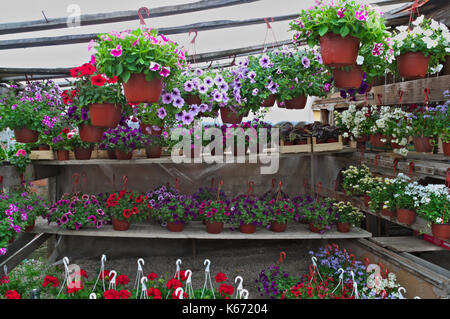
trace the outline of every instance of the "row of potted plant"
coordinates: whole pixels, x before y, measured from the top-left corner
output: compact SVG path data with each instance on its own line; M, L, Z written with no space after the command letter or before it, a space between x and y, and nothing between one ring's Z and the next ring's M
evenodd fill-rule
M383 215L394 218L396 217L399 222L409 225L413 224L416 219L416 215L422 217L430 223L433 236L446 240L450 239L450 213L445 209L450 203L450 195L446 186L442 184L430 184L426 186L421 185L416 182L412 182L409 177L401 173L394 179L389 178L373 177L368 167L364 165L360 167L351 166L343 172L344 179L343 184L345 191L352 195L360 196L364 196L365 205L375 212L379 212Z

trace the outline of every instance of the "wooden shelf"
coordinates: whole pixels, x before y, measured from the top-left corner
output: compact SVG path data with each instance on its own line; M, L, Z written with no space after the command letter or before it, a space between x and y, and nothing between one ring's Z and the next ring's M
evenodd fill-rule
M422 239L412 236L400 236L396 237L375 237L368 239L371 241L379 245L390 249L396 252L417 252L438 251L445 250L445 248L432 244Z

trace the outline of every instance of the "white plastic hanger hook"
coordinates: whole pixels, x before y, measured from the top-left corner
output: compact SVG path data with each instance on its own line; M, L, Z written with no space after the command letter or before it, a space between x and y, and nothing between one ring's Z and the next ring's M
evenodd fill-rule
M180 267L180 266L182 263L181 259L177 259L176 264L176 268L177 272L179 272L181 268Z
M236 289L236 299L239 299L243 289L243 278L241 276L237 276L236 278L235 276L235 283L238 283L238 285ZM239 284L238 282L239 280Z
M191 279L192 275L192 271L189 269L188 268L185 272L185 276L187 277L186 282L188 284L190 284L192 281L191 282L192 278Z
M8 268L6 264L3 266L3 270L6 277L8 274Z
M340 271L339 280L343 280L343 277L345 272L343 268L339 268L338 271L339 273Z
M240 299L248 299L249 294L248 290L244 289L241 289L240 295Z
M63 259L63 263L66 270L68 273L68 266L70 263L68 257L64 257Z
M95 293L91 293L89 296L89 299L97 299L96 294Z
M208 272L210 271L210 265L211 263L209 259L205 259L204 261L204 265L207 267L205 267L205 271Z
M178 287L175 291L175 296L178 296L178 299L184 299L183 293L184 295L184 291L182 287Z
M353 283L353 291L351 295L355 294L355 299L359 299L359 294L357 284L354 278L354 272L352 271L350 271Z
M103 266L106 262L107 258L105 254L102 254L101 261L101 262Z
M142 286L142 290L144 291L148 290L147 289L146 283L148 282L148 278L146 277L142 277L141 282Z
M405 299L405 296L404 298L403 293L406 294L406 289L404 287L400 287L398 290L399 296L400 294L400 299Z
M116 285L116 282L117 272L113 270L109 272L110 282L110 286L109 284L110 289L115 289Z
M145 265L145 260L144 262L143 258L139 258L137 261L138 267L138 271L143 271L143 270L142 266Z

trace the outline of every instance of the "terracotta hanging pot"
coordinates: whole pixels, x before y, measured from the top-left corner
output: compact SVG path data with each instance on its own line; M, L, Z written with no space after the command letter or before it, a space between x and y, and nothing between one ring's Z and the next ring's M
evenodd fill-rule
M381 141L381 139L386 139L386 137L381 134L377 133L378 134L370 135L370 142L373 147L384 147L386 143Z
M397 209L397 220L402 223L409 225L413 224L415 222L416 218L416 212L413 210L398 208Z
M290 100L285 100L284 102L286 110L287 109L304 109L305 106L307 101L307 96L301 95L298 96Z
M415 150L418 152L432 152L433 148L432 143L431 145L430 139L429 137L425 137L421 136L423 137L414 137L413 143L414 143Z
M349 223L344 223L338 222L337 224L337 228L338 232L345 233L349 232L351 227Z
M116 159L116 155L115 150L107 150L108 159Z
M430 55L426 56L421 52L409 52L400 55L396 58L397 62L398 69L400 76L407 79L424 78L427 73Z
M100 142L102 141L105 128L89 125L85 124L81 124L79 127L79 131L80 139L85 142L89 142L93 143Z
M320 229L316 227L311 223L309 223L309 227L310 231L316 233L320 233L321 229Z
M250 234L255 232L256 230L256 225L252 224L241 224L239 227L240 232L243 233Z
M181 223L169 222L167 224L167 229L172 232L180 232L184 230L185 224Z
M350 70L346 70L342 68L337 68L333 69L334 83L337 88L346 89L355 89L359 88L363 79L363 72L360 66L353 66Z
M69 151L67 150L57 150L57 160L64 161L70 160L69 159Z
M226 124L237 124L241 123L243 116L235 112L234 112L228 108L224 107L220 108L220 111L222 122Z
M189 105L194 105L194 104L198 105L202 104L202 101L198 95L188 95L185 100L185 102Z
M46 151L50 150L50 146L46 144L41 144L41 146L40 144L38 148L39 150L40 151Z
M121 106L114 104L108 103L96 104L91 104L89 107L90 116L92 125L94 126L106 128L115 128L118 124L120 120L121 116Z
M396 217L396 212L394 211L388 210L390 209L384 209L384 207L381 211L381 213L383 216L390 217Z
M154 146L148 146L144 149L146 150L146 154L147 158L160 158L161 156L162 151L162 147Z
M320 50L323 62L323 64L329 66L334 67L338 67L351 65L355 64L358 53L359 45L360 41L358 38L348 35L342 39L343 36L330 32L319 38L320 46Z
M274 106L276 99L276 95L272 94L267 98L267 99L262 101L261 103L261 107L270 107Z
M450 156L450 141L449 143L443 142L442 141L442 146L443 152L445 156Z
M133 155L133 152L126 153L122 151L118 150L115 150L116 159L121 160L131 160Z
M33 230L35 226L35 221L34 219L32 223L33 224L26 226L24 231L27 232L29 232Z
M39 136L39 132L23 127L25 128L18 128L14 129L15 140L20 143L33 143L37 142Z
M403 147L397 143L392 142L393 138L394 139L392 136L388 139L390 140L390 144L393 149L399 149Z
M92 148L87 149L81 148L75 148L74 151L75 159L78 160L88 160L91 158L92 152Z
M127 82L123 83L124 93L126 100L130 103L156 103L159 99L162 91L163 83L161 79L156 77L149 81L145 79L145 75L142 73L137 74L132 74Z
M270 230L273 232L285 232L287 227L287 224L285 223L281 223L273 222L270 227Z
M125 231L129 229L130 225L129 221L125 220L121 220L117 219L114 217L112 217L112 221L113 229L117 231Z
M450 224L434 224L434 222L431 226L432 234L433 236L443 240L448 241L450 238Z
M222 232L223 228L223 223L221 222L205 222L207 232L213 234L217 234Z

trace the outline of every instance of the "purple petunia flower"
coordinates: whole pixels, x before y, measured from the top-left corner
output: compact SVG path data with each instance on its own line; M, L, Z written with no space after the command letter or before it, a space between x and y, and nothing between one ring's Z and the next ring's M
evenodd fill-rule
M302 63L305 68L309 68L310 64L310 61L306 56L302 58Z
M262 68L266 68L268 67L270 63L270 59L267 55L263 55L259 61L259 63Z
M179 96L175 97L173 101L173 105L178 108L182 108L184 106L185 100L181 97L177 97Z
M191 92L194 88L194 83L190 80L189 80L185 82L184 85L184 90L187 92Z
M182 120L183 124L187 125L191 124L194 119L194 115L190 112L187 112L183 110L182 113L181 118L181 122Z
M172 103L173 99L173 98L172 94L168 93L164 93L162 96L162 103L167 105L168 104Z
M160 119L164 119L166 117L167 113L165 109L163 108L165 107L162 107L157 110L157 114Z

